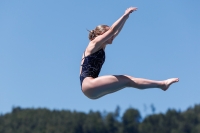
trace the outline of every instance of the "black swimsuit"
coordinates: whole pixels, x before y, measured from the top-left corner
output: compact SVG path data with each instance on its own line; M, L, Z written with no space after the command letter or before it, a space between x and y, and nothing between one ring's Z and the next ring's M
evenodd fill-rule
M95 78L98 77L99 74L103 64L105 60L105 53L103 49L101 49L97 51L96 52L91 54L87 56L86 57L84 52L84 58L83 58L84 60L82 66L81 64L82 68L80 76L81 87L82 87L82 83L85 78L87 77L91 77Z

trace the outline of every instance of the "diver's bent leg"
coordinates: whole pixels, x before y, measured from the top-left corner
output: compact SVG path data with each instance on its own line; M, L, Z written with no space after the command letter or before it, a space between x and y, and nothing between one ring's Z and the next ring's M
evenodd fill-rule
M163 90L167 90L169 86L173 83L178 81L178 79L176 78L169 79L161 81L151 80L140 78L136 78L126 75L110 75L108 76L103 76L95 78L88 77L86 78L85 79L83 83L82 89L85 95L92 99L96 99L101 97L107 94L115 92L120 90L126 87L132 87L140 89L155 88L160 88Z

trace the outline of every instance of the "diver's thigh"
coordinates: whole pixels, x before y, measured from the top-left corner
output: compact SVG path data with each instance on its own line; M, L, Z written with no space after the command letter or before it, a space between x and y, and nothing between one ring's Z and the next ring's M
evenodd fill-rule
M95 78L88 78L84 80L83 87L82 89L84 93L88 96L93 96L93 97L101 95L103 95L117 91L123 88L127 87L131 79L126 76L122 75L108 75L106 76L102 76Z

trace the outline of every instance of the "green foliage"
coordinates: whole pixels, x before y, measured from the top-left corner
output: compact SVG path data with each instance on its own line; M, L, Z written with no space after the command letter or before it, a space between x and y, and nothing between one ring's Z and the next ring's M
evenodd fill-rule
M123 130L124 128L123 132L126 133L139 133L138 126L139 126L141 117L139 111L135 109L131 108L127 110L126 110L122 118L123 122L122 120L123 124Z
M153 114L146 117L142 120L139 111L135 109L131 108L127 109L120 118L120 109L118 106L114 112L110 112L105 115L99 112L95 112L91 111L88 113L64 110L49 110L44 108L32 109L23 109L19 107L13 108L12 112L0 116L0 133L200 133L200 105L195 105L193 108L191 107L186 110L187 111L182 112L170 109L164 114Z

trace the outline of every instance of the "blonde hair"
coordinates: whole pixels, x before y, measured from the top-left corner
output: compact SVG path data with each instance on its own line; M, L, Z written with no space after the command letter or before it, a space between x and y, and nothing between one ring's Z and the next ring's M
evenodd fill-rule
M107 31L108 31L108 27L110 26L104 25L98 25L94 30L88 31L90 32L89 35L89 40L91 40L91 41L97 37L97 36L101 35Z

